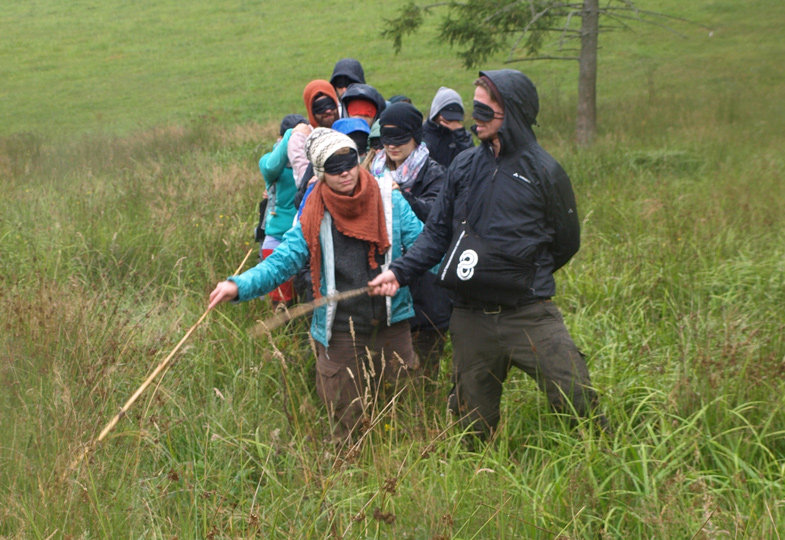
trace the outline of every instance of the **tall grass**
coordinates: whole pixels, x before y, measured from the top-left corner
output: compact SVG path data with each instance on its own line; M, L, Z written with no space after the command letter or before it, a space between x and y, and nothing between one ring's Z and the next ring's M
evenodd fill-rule
M317 538L779 538L785 527L783 375L785 371L785 225L779 203L785 199L781 93L782 81L766 54L783 51L776 40L766 41L760 54L741 43L775 25L778 5L711 2L689 8L710 17L717 40L710 45L686 41L696 51L676 63L670 53L680 42L642 37L606 59L599 141L591 150L573 147L571 90L557 93L563 73L544 74L540 138L573 177L583 224L583 246L577 257L557 275L559 303L575 340L586 354L612 433L598 433L590 420L574 424L549 410L534 382L515 372L505 384L500 428L492 444L468 450L444 404L450 369L449 345L438 384L369 404L373 422L356 448L328 444L328 416L314 390L314 361L305 321L294 321L265 340L248 337L257 320L271 314L265 299L215 310L178 355L176 361L75 473L66 468L204 311L208 290L235 268L250 247L260 186L256 160L273 142L276 126L244 112L236 123L220 115L161 120L173 110L163 94L159 110L144 108L145 129L98 132L80 115L67 120L83 128L68 138L41 130L42 121L9 116L12 128L0 141L0 324L0 538L228 537ZM755 82L744 88L720 81L728 65L743 69ZM380 81L385 60L379 43L370 39L364 48ZM125 14L130 17L168 20L171 6ZM411 93L425 98L427 80L412 69ZM298 69L283 81L299 87L311 76ZM20 21L20 27L53 24L47 17ZM215 97L216 108L244 100ZM61 17L91 16L85 6ZM628 59L650 56L648 68ZM40 2L28 10L57 9ZM99 46L83 39L79 47Z

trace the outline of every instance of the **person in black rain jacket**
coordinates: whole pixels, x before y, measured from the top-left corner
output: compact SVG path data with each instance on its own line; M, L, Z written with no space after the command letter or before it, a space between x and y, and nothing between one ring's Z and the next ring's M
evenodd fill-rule
M453 390L449 408L460 415L462 424L481 437L487 437L498 425L502 386L512 364L535 379L555 410L589 416L597 402L585 360L568 333L559 309L550 301L556 290L553 272L577 251L578 245L558 246L553 243L555 231L548 217L548 186L557 181L570 183L559 163L538 144L532 129L540 106L535 86L522 72L508 69L482 72L475 82L474 109L475 131L482 144L459 154L448 170L446 182L431 212L424 231L405 256L395 261L388 270L370 282L372 293L390 295L445 258L439 276L452 274L452 263L457 262L453 311L450 328L453 350ZM467 249L453 247L461 234L480 239ZM571 227L580 227L573 203ZM603 427L607 423L601 415L598 420ZM571 188L566 199L574 201ZM450 247L455 255L450 261Z

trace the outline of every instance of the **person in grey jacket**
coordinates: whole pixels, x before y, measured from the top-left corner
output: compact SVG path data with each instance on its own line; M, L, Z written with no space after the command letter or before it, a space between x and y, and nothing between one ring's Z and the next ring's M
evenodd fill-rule
M460 152L474 146L471 135L465 128L463 124L464 116L464 109L461 97L455 90L445 87L440 87L433 99L428 118L423 126L423 139L429 150L432 158L447 169L453 160Z

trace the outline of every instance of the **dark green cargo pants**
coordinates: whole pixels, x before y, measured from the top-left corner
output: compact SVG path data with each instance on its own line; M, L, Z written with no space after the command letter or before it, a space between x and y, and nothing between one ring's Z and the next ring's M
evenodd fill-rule
M453 379L455 386L451 408L462 417L461 423L465 427L471 426L480 436L487 436L498 424L502 387L511 366L516 366L535 379L540 388L545 391L550 404L555 410L569 412L565 397L579 416L587 416L596 403L596 394L590 385L590 379L585 360L570 336L559 310L551 301L541 301L519 307L498 309L491 306L475 309L455 307L451 318L450 329L453 346Z

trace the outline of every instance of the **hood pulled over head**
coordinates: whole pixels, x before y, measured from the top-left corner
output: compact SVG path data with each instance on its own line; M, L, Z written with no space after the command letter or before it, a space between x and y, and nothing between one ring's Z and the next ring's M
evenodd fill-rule
M465 111L461 97L455 90L447 87L440 87L436 93L432 101L429 113L429 119L435 121L436 116L446 107L449 105L458 105L462 111Z
M364 71L361 64L358 60L351 58L345 58L340 60L335 64L333 72L331 76L330 83L333 84L338 76L344 76L352 83L365 83Z
M337 109L339 100L332 85L326 80L317 79L308 83L304 89L303 94L303 99L308 115L309 122L313 127L317 127L318 124L312 110L314 98L319 94L323 94L329 97L334 101Z
M374 120L378 118L381 113L386 107L386 102L381 93L372 86L362 83L354 83L349 86L341 98L341 102L345 110L348 110L348 106L351 101L360 99L374 103L376 110Z
M539 110L539 100L536 88L532 81L522 72L511 69L501 69L503 70L482 71L478 74L488 78L495 86L502 98L505 114L503 123L499 131L499 138L501 142L501 155L526 146L536 139L532 130L532 125L536 124L536 120Z

